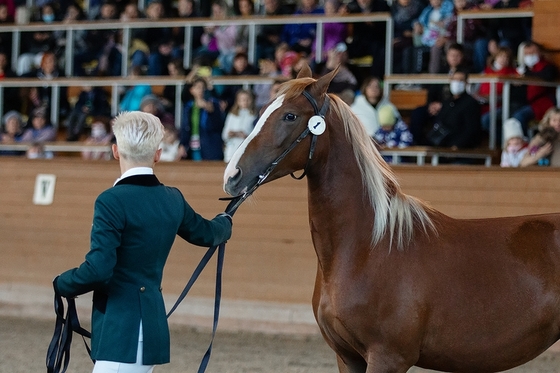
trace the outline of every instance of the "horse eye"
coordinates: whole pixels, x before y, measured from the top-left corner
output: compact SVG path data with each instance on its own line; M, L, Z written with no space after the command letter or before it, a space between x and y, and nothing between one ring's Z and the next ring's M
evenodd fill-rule
M297 116L295 114L291 113L287 113L284 117L284 120L293 122L294 121L296 120Z

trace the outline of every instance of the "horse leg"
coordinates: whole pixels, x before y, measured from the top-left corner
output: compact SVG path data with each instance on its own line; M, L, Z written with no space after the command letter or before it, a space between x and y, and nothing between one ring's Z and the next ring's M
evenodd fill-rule
M343 360L340 355L337 355L337 362L338 368L340 373L366 373L367 363L361 357L357 359L347 359Z

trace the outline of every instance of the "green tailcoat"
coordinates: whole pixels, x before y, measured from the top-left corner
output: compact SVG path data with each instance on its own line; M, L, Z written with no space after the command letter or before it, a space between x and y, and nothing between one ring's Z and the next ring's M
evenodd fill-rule
M138 175L125 178L99 196L95 203L90 249L80 267L63 272L55 281L55 286L64 297L73 297L94 290L92 316L92 359L131 363L136 362L140 319L143 326L143 364L148 365L169 363L170 357L170 340L165 308L161 288L163 269L176 235L195 245L210 247L226 241L231 235L231 224L227 218L220 216L208 221L196 213L186 201L178 189L162 185L154 175Z

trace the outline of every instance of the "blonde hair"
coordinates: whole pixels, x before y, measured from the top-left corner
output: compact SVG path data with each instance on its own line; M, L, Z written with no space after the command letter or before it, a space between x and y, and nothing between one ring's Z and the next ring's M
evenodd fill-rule
M554 115L560 114L560 108L556 107L550 107L552 108L548 109L540 122L538 126L539 131L541 131L545 128L550 126L550 118Z
M159 118L151 114L137 111L132 112L121 112L115 119L112 127L116 140L120 155L123 159L138 163L147 163L152 162L155 154L159 147L164 135L164 128Z

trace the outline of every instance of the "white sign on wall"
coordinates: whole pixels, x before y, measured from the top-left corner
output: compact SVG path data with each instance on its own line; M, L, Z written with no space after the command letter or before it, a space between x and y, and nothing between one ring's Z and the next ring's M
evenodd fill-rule
M56 175L52 174L38 174L36 178L35 185L33 200L33 203L37 205L49 205L53 202L56 180Z

